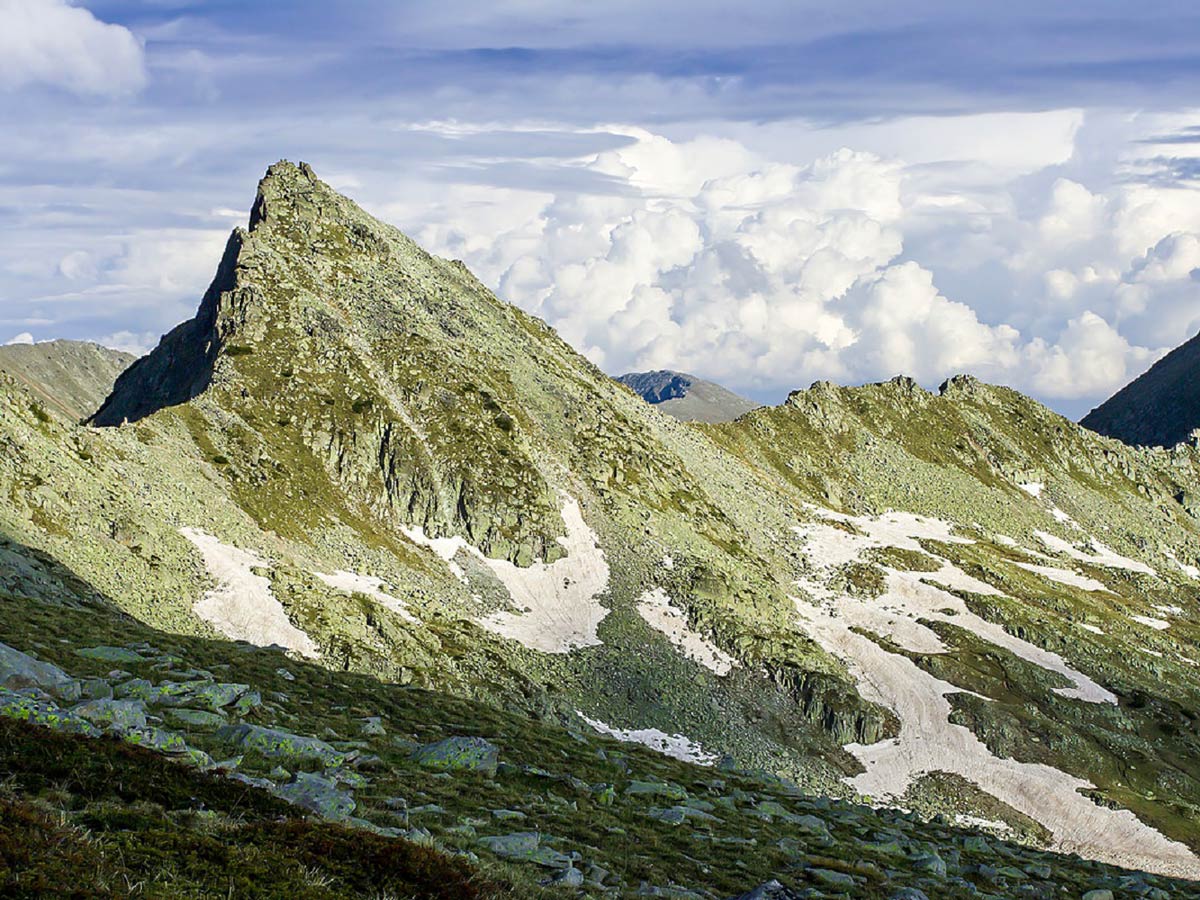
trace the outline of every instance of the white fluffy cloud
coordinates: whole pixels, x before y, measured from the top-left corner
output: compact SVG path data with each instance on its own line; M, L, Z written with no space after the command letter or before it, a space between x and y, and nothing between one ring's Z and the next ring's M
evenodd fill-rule
M78 94L95 95L114 95L134 91L142 87L146 77L141 43L127 28L99 21L90 11L60 0L0 0L0 89L13 89L36 83L53 85Z
M23 332L14 336L6 342L6 345L31 345L35 343L32 333L28 332Z
M487 207L487 233L456 217L452 202L418 236L436 250L463 257L506 298L547 319L565 338L610 372L671 366L718 379L740 389L770 396L819 378L856 382L908 374L929 385L960 371L1007 383L1047 398L1096 399L1124 383L1185 334L1138 331L1136 320L1178 306L1177 327L1200 312L1171 298L1200 266L1200 238L1190 232L1164 232L1187 222L1188 208L1180 199L1130 185L1103 195L1063 176L1049 185L1045 200L1022 216L991 182L988 203L972 203L970 187L959 185L964 203L942 210L939 232L929 221L960 167L936 175L895 158L842 149L801 165L773 160L734 140L705 137L676 142L640 129L624 128L632 143L577 162L623 186L607 194L527 194ZM1008 270L1006 289L1034 287L1018 302L1006 301L996 315L971 296L946 296L935 273L961 249ZM924 248L936 237L937 268L911 257L906 235L920 231ZM1058 142L1048 144L1046 167L1060 166L1065 155ZM1148 343L1139 344L1118 327L1124 323Z

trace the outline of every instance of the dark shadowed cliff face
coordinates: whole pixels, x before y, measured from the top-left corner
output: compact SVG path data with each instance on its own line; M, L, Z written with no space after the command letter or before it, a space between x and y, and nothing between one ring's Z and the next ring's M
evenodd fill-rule
M1134 446L1156 446L1171 447L1187 439L1193 430L1200 428L1200 334L1162 359L1141 376L1085 417L1081 424L1099 433L1116 438Z
M658 370L650 372L625 374L616 378L659 410L679 420L718 423L731 421L756 408L757 404L730 391L719 385L690 375L669 370Z

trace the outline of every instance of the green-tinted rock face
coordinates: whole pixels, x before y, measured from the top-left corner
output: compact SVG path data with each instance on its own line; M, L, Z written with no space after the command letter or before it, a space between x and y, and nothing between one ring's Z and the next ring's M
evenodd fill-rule
M144 702L137 700L96 699L83 702L71 708L72 713L102 728L123 732L146 727L146 707Z
M355 801L349 793L339 789L334 781L315 774L301 772L295 774L290 782L274 787L273 792L286 801L327 819L343 819L353 813L356 807Z
M76 654L84 658L107 662L124 664L131 663L139 663L144 661L144 657L136 651L120 647L99 646L76 650Z
M451 737L444 740L424 746L414 752L413 759L424 767L449 771L466 771L479 772L486 775L495 775L498 763L498 748L486 740L478 737Z
M95 736L101 733L93 724L69 711L61 709L51 702L41 700L0 687L0 716L32 724L44 726L63 733Z
M216 738L227 745L256 753L268 758L300 761L311 760L331 766L339 765L346 757L326 742L317 738L294 734L285 731L243 723L221 727L216 733Z

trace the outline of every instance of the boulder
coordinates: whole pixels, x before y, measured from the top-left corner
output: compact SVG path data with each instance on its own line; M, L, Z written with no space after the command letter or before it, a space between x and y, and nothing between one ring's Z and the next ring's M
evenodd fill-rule
M479 839L479 843L498 856L514 861L529 862L549 868L565 869L571 865L572 861L571 857L540 844L540 835L536 832L521 832L513 834L483 837Z
M771 880L731 900L799 900L801 895L786 887L777 880Z
M74 650L75 654L83 658L100 661L116 663L137 663L144 662L145 658L137 651L122 647L101 646Z
M180 726L204 729L217 728L227 723L227 718L219 713L206 710L183 708L169 708L165 713L167 719L178 727Z
M69 701L78 699L81 695L80 684L69 676L64 670L50 663L44 662L0 642L0 686L14 691L29 688L38 688L55 697Z
M147 724L145 703L138 700L95 699L82 702L71 708L72 713L104 729L123 733L134 729L145 728Z
M292 760L313 760L330 767L336 767L344 762L345 756L324 741L317 738L290 733L282 730L262 727L244 723L224 726L217 730L216 735L218 740L239 748L256 752L265 757Z
M435 743L424 745L415 751L412 758L423 767L448 771L476 771L492 777L496 774L498 763L498 748L483 738L454 736Z
M272 787L274 794L286 801L327 819L345 819L355 810L356 804L351 794L338 788L337 784L332 780L319 775L301 772L295 774L289 783Z
M51 702L0 687L0 716L16 719L44 726L60 732L96 736L103 733L88 721L67 710L61 709Z
M163 753L170 754L189 755L190 751L183 736L177 733L154 727L144 727L127 730L124 734L124 739L130 743Z

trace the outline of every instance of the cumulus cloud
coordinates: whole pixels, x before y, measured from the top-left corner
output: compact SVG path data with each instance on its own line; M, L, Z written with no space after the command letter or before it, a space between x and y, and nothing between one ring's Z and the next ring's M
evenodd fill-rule
M33 84L47 84L85 95L116 95L136 91L144 85L146 77L141 43L128 29L100 21L89 11L60 0L0 0L0 89L11 90Z
M1041 271L1039 305L1056 296L1060 312L1041 323L1030 317L1023 330L1003 316L986 316L973 297L944 294L933 269L908 256L906 231L926 227L931 200L905 162L873 153L841 149L803 165L774 161L733 140L704 137L678 142L640 129L618 129L635 140L582 161L624 187L605 195L530 195L487 216L490 234L463 223L431 222L419 235L437 250L462 256L510 300L547 319L569 341L610 372L671 366L721 380L737 388L768 397L823 377L853 383L908 374L929 385L963 371L1053 398L1093 398L1118 387L1161 353L1164 343L1136 344L1116 324L1135 309L1162 309L1162 285L1189 278L1200 262L1200 243L1184 233L1160 240L1140 261L1116 266L1129 239L1120 223L1146 218L1146 201L1100 195L1065 177L1052 184L1043 207L1023 219L1001 204L1006 225L989 242L1011 237L1012 246L991 248L992 259L1005 260L1014 285Z
M32 333L28 332L23 332L14 336L4 343L7 345L31 345L35 343Z

